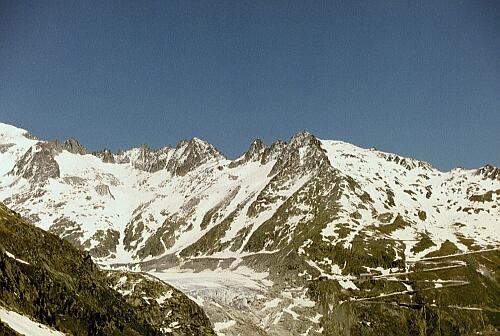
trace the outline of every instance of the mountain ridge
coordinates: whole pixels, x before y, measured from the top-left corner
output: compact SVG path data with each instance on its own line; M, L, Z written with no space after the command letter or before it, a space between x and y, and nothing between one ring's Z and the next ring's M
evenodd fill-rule
M143 143L137 146L133 146L126 149L119 149L114 152L105 147L94 151L89 151L77 138L70 137L62 142L59 140L44 141L54 143L56 147L66 150L75 154L79 154L83 155L88 154L99 156L106 154L106 155L121 156L125 153L135 150L141 150L154 153L181 147L184 143L201 142L211 147L224 158L236 162L241 160L245 155L249 154L254 150L253 145L257 143L265 149L269 150L273 147L278 147L286 142L279 139L269 145L263 142L260 138L256 138L250 145L247 151L244 152L234 159L230 159L214 146L205 140L195 137L188 139L179 140L175 146L167 144L159 146L158 148L152 148L148 143ZM16 129L19 136L23 136L31 139L38 140L38 138L32 135L29 131L7 124L0 122L0 128L5 128ZM403 156L389 152L379 151L390 157L398 157L402 159L411 159L407 156ZM292 135L291 140L303 134L308 134L315 138L313 134L306 130L302 130ZM436 169L431 163L422 160L412 159L422 163L422 164L431 166ZM477 168L473 168L467 169L479 169L488 166L494 166L486 162L484 165ZM447 171L443 170L440 172L446 172L460 168L464 169L459 166L451 169ZM338 142L349 143L342 140L332 140ZM369 150L376 150L373 146ZM124 163L123 159L120 163ZM360 148L359 146L353 145Z
M218 292L210 289L203 296L230 310L237 323L228 330L241 330L241 325L272 335L305 333L303 326L311 326L307 334L314 335L333 327L328 323L329 307L322 307L316 289L331 291L337 297L357 297L376 293L385 294L383 288L399 291L405 304L416 300L411 291L405 293L402 281L379 287L379 282L391 273L405 273L427 263L427 258L438 255L486 252L495 255L500 239L497 229L500 217L500 176L498 168L488 165L472 170L458 169L442 172L425 162L373 149L364 149L342 141L322 140L307 132L299 132L287 142L277 141L269 146L256 139L238 159L229 160L208 143L198 140L180 142L175 148L165 147L156 151L145 146L114 154L109 152L96 155L72 153L60 145L21 137L23 130L8 129L0 134L0 199L37 225L71 242L74 246L88 251L97 263L106 268L143 270L165 278L176 272L222 272L231 277L251 269L259 285L243 292L246 307L253 313L252 321L232 310L241 305L229 288L223 287L227 297L221 302ZM283 289L283 283L292 287L291 308L281 307L281 313L270 308L269 313L255 310L266 298L278 299L271 294ZM217 319L228 314L205 304L209 317ZM368 287L359 282L363 274L381 278ZM474 283L481 268L475 262L468 281ZM465 281L453 273L451 281ZM484 293L489 293L496 284L490 283ZM74 152L83 152L73 143ZM449 298L456 305L454 292ZM294 316L295 310L304 312Z
M101 271L93 262L87 252L77 250L68 243L23 221L19 215L11 211L0 203L0 310L17 314L72 335L169 335L169 329L180 335L214 335L210 323L200 308L179 291L157 279L134 273ZM36 323L31 332L36 333ZM30 326L24 321L25 330ZM143 300L144 292L148 296ZM175 309L174 313L166 313Z

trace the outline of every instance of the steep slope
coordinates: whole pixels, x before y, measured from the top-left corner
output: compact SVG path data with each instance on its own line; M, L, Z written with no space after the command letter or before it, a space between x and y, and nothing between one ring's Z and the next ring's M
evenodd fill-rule
M68 243L23 221L18 214L12 212L0 203L0 305L1 309L0 320L10 325L22 319L21 326L29 327L29 320L37 320L45 325L73 335L190 335L194 333L202 335L212 335L211 325L199 307L178 291L159 280L154 281L137 274L122 273L116 282L117 273L107 274L99 270L93 263L88 253L77 250ZM129 277L134 277L134 285L144 282L143 289L155 287L158 293L148 293L154 302L147 305L137 304L114 290L130 284ZM20 317L16 312L30 317ZM165 313L168 308L171 314ZM162 293L169 293L168 297Z
M483 283L481 293L492 302L488 309L498 309L498 298L491 296L497 289L500 206L500 169L488 165L476 170L456 169L443 173L427 163L372 149L364 149L339 141L321 140L306 132L298 133L288 142L278 141L269 147L257 139L239 159L227 160L210 144L198 139L180 142L175 148L164 147L156 151L144 146L114 154L108 151L89 154L73 141L70 145L31 140L23 131L5 125L0 128L6 150L0 156L7 163L0 178L0 198L31 221L90 253L101 266L116 268L132 268L152 273L159 278L175 281L177 276L198 272L182 290L196 298L223 334L250 334L320 334L335 327L330 325L330 305L339 306L338 319L344 315L365 316L366 296L405 292L388 296L394 302L415 304L415 296L421 286L410 281L434 284L442 275L431 270L421 271L432 262L425 258L445 254L459 255L451 263L458 267L464 254L495 261L464 264L470 269L466 280L455 274L447 278L472 291L472 284ZM402 323L417 318L393 307L380 309L389 315L402 313ZM495 328L499 322L470 309L462 314L475 314ZM420 308L431 309L429 298L421 294ZM363 299L347 310L343 304L348 298ZM385 280L392 273L405 274L405 279ZM425 279L412 280L412 273L425 275ZM206 287L195 278L209 280ZM421 325L432 323L424 318ZM362 331L369 334L369 325Z

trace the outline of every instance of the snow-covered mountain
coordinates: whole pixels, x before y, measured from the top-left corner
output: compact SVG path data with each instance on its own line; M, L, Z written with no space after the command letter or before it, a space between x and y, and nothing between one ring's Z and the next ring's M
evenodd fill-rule
M229 160L210 144L197 138L179 143L175 148L165 147L154 150L145 145L116 153L105 150L90 154L75 138L62 143L37 140L26 131L0 123L0 200L38 226L68 240L75 246L89 251L98 263L107 267L130 267L156 273L170 269L210 270L233 274L267 274L267 278L257 277L267 294L287 283L289 295L271 299L258 291L253 292L251 306L258 302L265 307L255 314L259 332L274 334L296 333L319 334L328 328L323 322L328 309L319 307L320 298L311 296L310 282L323 280L337 284L341 292L360 293L359 279L367 272L370 277L410 271L415 265L429 257L496 249L500 242L500 169L489 165L474 170L456 169L443 173L425 162L371 149L364 149L341 141L321 140L306 132L298 133L287 142L278 141L269 146L255 139L249 150L236 160ZM237 330L237 323L221 324L226 331ZM310 310L310 316L294 312L293 308ZM279 309L284 301L291 304Z

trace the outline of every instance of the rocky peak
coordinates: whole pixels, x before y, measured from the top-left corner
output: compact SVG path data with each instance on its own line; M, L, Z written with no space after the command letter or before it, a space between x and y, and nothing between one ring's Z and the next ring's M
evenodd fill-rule
M229 166L231 168L250 162L261 161L265 152L268 147L259 139L257 139L253 141L253 142L250 146L247 152L241 157L237 160L232 162Z
M261 159L263 153L267 147L260 139L256 139L251 145L249 149L245 154L244 157L246 161L256 161Z
M307 131L303 131L296 133L291 139L290 144L297 146L299 146L302 144L306 144L314 141L319 142L314 135L313 135Z
M486 179L499 180L500 182L500 168L498 168L492 165L488 164L486 164L486 165L476 170L476 175L479 175Z
M44 183L50 178L60 178L60 170L58 164L54 158L61 150L59 144L52 142L39 142L34 146L30 147L9 173L9 174L19 176L31 180L36 183Z
M266 164L270 161L275 160L277 160L284 150L286 148L287 144L286 142L281 140L276 140L271 146L266 148L263 153L261 161L261 164Z
M138 149L137 147L137 152L136 157L132 160L134 167L144 170L148 170L146 169L142 169L151 161L153 156L154 156L154 152L150 147L150 146L146 144L142 144Z
M127 164L129 163L138 169L145 170L147 169L143 169L144 164L148 161L150 154L152 151L148 144L143 144L137 148L132 148L125 150L119 150L115 156L115 163L122 164Z
M308 132L304 131L294 135L278 157L278 159L270 174L273 175L284 169L289 169L294 170L298 169L302 170L313 171L320 166L324 164L330 164L325 152L321 146L321 142L313 135Z
M95 156L99 158L105 163L115 163L115 159L113 153L108 149L104 149L104 150L91 153Z
M138 150L138 154L136 158L132 162L135 168L150 172L155 172L166 168L167 163L169 154L173 149L168 146L163 147L158 150L153 150L147 145L142 145Z
M180 141L175 148L169 146L165 146L157 150L151 149L149 145L144 144L137 148L133 148L118 154L115 158L115 162L123 164L127 163L131 164L134 168L149 172L154 172L165 169L176 175L182 176L191 170L208 161L214 159L224 158L214 147L205 141L194 137L193 139Z
M184 148L187 152L202 155L207 155L215 157L222 156L217 149L207 142L195 137L190 140L184 140L179 143L176 148L180 149Z
M181 141L176 147L174 152L167 164L167 170L176 175L183 176L190 171L211 160L219 160L224 158L220 152L207 142L197 138L194 138L188 141L186 140Z
M148 144L141 144L139 148L140 157L143 158L147 157L153 150L151 148Z
M69 138L63 143L62 148L67 151L74 154L78 154L83 155L88 154L87 150L84 146L80 144L78 140L74 138Z

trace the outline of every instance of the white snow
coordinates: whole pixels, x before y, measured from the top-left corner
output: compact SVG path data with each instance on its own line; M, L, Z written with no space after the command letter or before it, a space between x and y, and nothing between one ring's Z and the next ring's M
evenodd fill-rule
M235 325L237 321L233 320L228 320L223 322L218 322L214 323L214 331L219 335L224 335L224 333L221 333L221 331L229 328Z
M264 307L261 309L264 310L271 308L276 308L282 300L283 299L277 298L275 298L271 300L264 303Z
M10 311L0 306L0 320L6 324L11 328L22 335L31 336L53 336L64 335L64 334L40 323L34 321L30 318L19 314L13 311Z
M305 307L313 307L315 306L315 302L304 296L302 296L300 297L294 298L294 303L296 306Z
M19 262L24 264L29 265L29 263L23 260L18 258L14 255L11 253L7 251L5 252L7 256Z
M498 200L483 203L479 206L484 211L470 212L466 215L459 209L479 207L468 199L473 194L482 194L500 189L500 182L496 180L484 179L476 175L474 170L456 169L445 173L441 172L424 162L370 149L365 149L340 141L320 140L333 167L338 169L341 173L352 177L359 183L363 191L367 191L373 201L368 206L380 214L387 212L403 214L405 220L411 223L410 227L394 231L388 238L399 240L405 243L405 255L407 260L419 260L432 251L437 250L444 241L449 240L463 251L467 251L467 247L461 243L456 234L459 233L468 238L474 238L476 245L498 245L500 241L500 231L496 229L500 219L500 209ZM326 241L339 239L335 232L336 224L345 222L347 218L342 216L356 209L356 203L341 200L342 208L348 210L335 222L327 225L322 233ZM411 250L419 238L419 234L426 234L437 245L415 254ZM359 224L350 223L353 230L346 240L345 247L358 230L371 223L365 221L365 214ZM387 196L385 192L388 188L394 193L394 206L386 207ZM413 169L408 170L394 159L406 161ZM426 212L426 218L422 221L416 214L421 210ZM464 227L457 227L455 223L465 223ZM428 198L427 190L432 190Z
M26 131L6 124L0 124L0 200L10 198L14 200L9 206L26 217L36 214L39 218L37 225L47 230L57 219L64 218L78 223L73 229L82 234L82 243L87 242L91 249L100 243L92 237L99 230L116 230L120 235L116 253L97 260L102 265L137 262L136 253L167 219L174 221L179 218L181 224L173 234L173 246L168 247L160 240L165 248L162 254L154 257L146 256L145 260L160 258L167 254L176 254L196 241L215 225L239 208L229 228L220 240L220 244L231 242L226 249L208 256L216 258L241 258L249 253L242 251L253 233L272 216L281 204L304 186L311 177L306 174L289 180L272 192L272 200L253 218L247 216L248 209L272 179L270 173L276 161L271 161L264 165L255 160L229 169L230 161L218 155L184 176L174 176L165 170L149 173L135 168L133 164L144 161L142 148L134 148L116 156L117 160L130 159L129 163L104 163L93 155L78 155L64 151L54 157L60 168L61 179L50 179L47 184L34 188L30 181L6 174L25 153L39 141L24 137ZM500 183L495 180L482 179L471 170L457 169L444 173L420 161L374 150L361 148L341 141L321 140L321 145L325 150L331 164L343 175L352 177L373 200L363 209L359 208L361 194L344 192L339 202L340 210L338 218L326 225L322 232L323 239L331 243L342 242L345 248L350 248L352 241L361 230L375 222L372 213L401 213L411 226L390 233L389 238L405 241L405 260L418 260L439 247L447 239L464 251L468 250L457 237L457 233L474 240L478 246L497 245L500 241L499 225L500 207L493 207L498 201L481 204L482 211L465 214L460 209L475 206L469 199L470 195L500 189ZM411 251L419 235L425 233L437 245L416 254ZM166 159L175 157L180 161L185 160L181 153L187 148L177 150L165 147L160 157ZM289 218L290 234L286 238L290 240L296 224L309 220L310 214ZM135 233L141 238L131 242L131 251L126 251L123 241L125 230ZM238 250L231 249L233 240L242 229L249 231ZM219 206L207 228L200 228L204 215ZM349 231L346 237L340 239L335 231L341 223ZM387 208L387 194L389 188L394 194L394 205ZM208 144L196 138L194 144L203 150ZM109 195L96 192L98 186L109 189ZM418 210L426 211L426 220L421 220L417 215ZM307 241L298 250L303 254L311 242ZM403 160L413 168L409 170L395 160ZM306 214L310 209L298 203L297 207ZM355 221L349 215L356 211L361 217ZM138 232L139 221L144 224L143 232ZM23 203L16 203L15 196L23 197ZM431 197L426 197L427 187L432 189ZM456 222L466 222L464 227L456 227ZM340 187L348 190L346 183L342 181ZM331 272L336 274L337 270L333 264ZM40 192L40 196L34 197L34 192ZM404 258L398 253L396 258Z
M27 131L0 122L0 145L4 145L6 148L4 154L2 148L0 148L0 178L7 173L13 168L15 164L24 154L29 148L37 143L37 141L26 137Z
M206 270L198 273L177 269L171 269L160 272L149 272L156 277L170 284L183 292L187 295L194 301L202 305L206 299L211 300L220 300L221 302L230 303L236 300L255 298L260 294L265 293L269 284L266 281L267 273L257 273L245 267L240 267L234 270L222 270L212 271Z
M162 304L167 300L171 298L172 298L173 291L171 290L169 290L161 295L160 297L156 298L156 302L161 305Z

